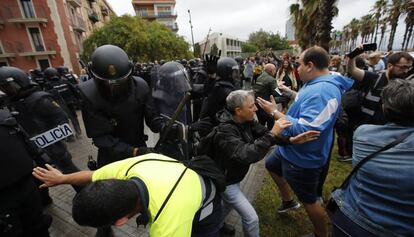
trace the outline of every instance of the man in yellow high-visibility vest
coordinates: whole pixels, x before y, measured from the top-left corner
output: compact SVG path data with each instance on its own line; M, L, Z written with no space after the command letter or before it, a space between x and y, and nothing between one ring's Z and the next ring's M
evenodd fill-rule
M192 236L219 236L218 228L221 212L219 195L213 182L173 159L159 154L150 153L146 155L123 160L109 164L95 171L82 171L70 174L62 174L51 166L47 166L48 169L34 168L33 175L44 182L42 186L49 187L61 184L77 184L88 185L73 199L73 218L78 224L96 227L112 225L120 226L126 223L128 219L138 214L137 224L150 225L150 236L154 237L163 236L175 236L179 237Z

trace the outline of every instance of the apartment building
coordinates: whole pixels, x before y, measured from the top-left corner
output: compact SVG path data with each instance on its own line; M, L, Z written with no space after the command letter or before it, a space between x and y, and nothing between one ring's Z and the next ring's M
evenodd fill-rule
M8 65L18 67L26 71L36 68L44 69L50 66L56 67L63 65L71 69L77 74L80 72L79 55L82 49L82 42L94 28L100 25L90 26L91 19L90 14L85 14L86 9L90 3L94 8L86 12L97 15L98 20L103 22L110 19L104 18L111 15L111 8L101 4L99 0L1 0L0 11L0 66ZM106 8L108 12L106 17L104 14ZM99 9L95 8L99 5Z
M245 42L235 37L221 33L215 32L216 33L212 33L208 36L208 40L207 38L199 43L201 49L201 53L204 53L209 54L212 46L215 44L220 51L221 49L222 53L221 54L222 56L233 57L241 55L241 45Z
M149 21L157 20L159 22L165 25L173 31L176 32L178 31L178 26L176 22L177 14L175 10L175 0L133 0L132 2L136 15L140 17Z

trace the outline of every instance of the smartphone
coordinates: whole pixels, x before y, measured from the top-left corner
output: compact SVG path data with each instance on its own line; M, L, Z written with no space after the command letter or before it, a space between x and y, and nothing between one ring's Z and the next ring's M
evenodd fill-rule
M373 51L377 50L377 44L375 43L371 43L367 44L363 44L363 50L366 51Z
M278 96L282 96L283 93L278 89L280 88L275 88L275 90L277 93L278 94L280 95Z

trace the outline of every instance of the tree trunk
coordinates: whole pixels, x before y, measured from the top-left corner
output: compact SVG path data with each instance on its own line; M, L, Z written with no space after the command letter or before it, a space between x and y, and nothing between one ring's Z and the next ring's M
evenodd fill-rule
M379 26L379 18L380 17L376 18L376 22L375 33L375 42L374 40L375 44L377 40L377 34Z
M408 47L410 42L412 39L413 26L414 25L410 24L408 35L407 39L408 37L405 47L405 49L406 51Z
M318 7L318 19L319 19L316 25L317 32L316 35L317 44L323 48L328 52L329 52L329 43L331 39L332 22L333 14L333 5L335 4L336 0L321 0Z
M402 51L404 50L404 46L406 42L407 38L408 31L409 27L409 24L406 23L405 31L404 33L402 45L401 49Z
M393 24L391 30L388 44L387 49L389 51L393 50L392 49L393 44L395 35L396 27L397 29L397 24Z

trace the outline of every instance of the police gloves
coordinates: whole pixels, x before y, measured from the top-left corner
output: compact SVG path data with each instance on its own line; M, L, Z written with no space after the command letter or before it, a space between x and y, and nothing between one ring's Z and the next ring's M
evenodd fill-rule
M221 49L216 57L216 55L210 55L206 54L205 57L205 64L206 72L209 74L215 74L217 70L217 63L219 59L221 54Z

